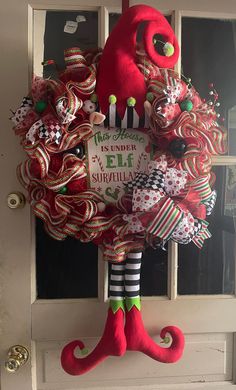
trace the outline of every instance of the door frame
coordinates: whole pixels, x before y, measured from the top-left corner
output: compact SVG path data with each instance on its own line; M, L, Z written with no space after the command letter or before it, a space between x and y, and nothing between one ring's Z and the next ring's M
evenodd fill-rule
M6 181L0 190L1 208L1 215L4 222L0 227L1 247L1 260L0 283L1 287L0 304L1 321L0 326L2 337L0 352L1 361L4 362L8 348L12 345L19 344L27 346L31 351L31 365L27 363L16 375L7 373L2 366L1 381L2 389L12 390L16 388L24 390L36 389L36 349L31 334L31 316L35 322L43 315L49 315L48 303L42 301L34 304L31 314L31 305L35 297L32 293L35 282L34 249L34 238L32 233L34 224L28 203L24 209L12 210L7 207L6 200L6 195L15 190L22 191L16 177L15 172L10 169ZM11 125L8 120L9 114L9 108L17 106L21 98L26 92L32 72L32 32L33 28L32 10L37 9L85 9L81 5L82 1L70 0L70 6L65 5L65 0L50 1L50 6L46 0L36 1L29 3L25 0L13 0L4 4L0 18L0 40L4 54L6 43L5 39L7 30L8 51L1 61L3 74L2 87L7 92L2 104L2 123L1 130L3 134L1 141L1 177L5 177L7 167L17 166L24 157L23 151L11 129ZM149 308L148 302L156 300L158 312L165 310L165 320L174 319L171 313L174 307L181 318L181 307L184 299L188 300L188 305L191 305L191 312L196 313L200 300L205 309L214 312L212 299L195 298L176 298L176 290L169 288L169 296L173 302L169 302L169 309L166 311L166 298L144 298L143 308L148 328L152 326L153 312ZM175 25L179 26L181 15L187 16L195 10L201 17L209 8L204 0L199 0L197 4L192 0L179 0L174 15ZM224 316L224 299L227 299L228 308L231 313L231 320L224 329L225 332L236 332L236 321L233 317L236 307L235 298L219 296L215 301L215 305L222 310L221 316ZM103 47L109 29L105 24L110 6L116 11L115 1L104 0L100 13L100 43ZM235 14L236 10L235 0L226 0L222 3L218 0L214 2L214 12L221 13L221 16L228 18ZM105 304L107 287L106 267L100 265L99 278L103 292L99 297L104 309L98 312L98 318L104 318L106 308ZM164 12L173 9L173 0L160 0L157 7ZM177 263L174 259L170 264L169 285L173 286L177 270ZM212 388L216 389L218 384L192 384L191 389ZM161 385L161 389L189 389L189 385L177 385L169 386ZM96 0L86 0L86 9L91 9L98 7ZM221 390L236 386L227 383L223 383L218 385ZM200 332L210 331L211 324L203 324ZM234 380L236 383L236 361L234 361ZM77 310L77 303L74 299L70 304ZM92 327L91 332L101 333L100 326L96 330ZM234 356L236 356L236 337L234 337ZM61 309L65 303L60 300L57 304ZM40 332L32 336L44 339L44 335L40 336ZM40 305L40 311L35 313L33 308ZM131 0L130 5L137 4L142 2ZM187 332L197 330L189 325ZM216 329L222 331L220 323L216 324ZM156 6L158 2L150 1L149 5ZM55 328L53 333L49 330L48 337L55 335ZM176 28L177 38L181 33L180 29ZM171 251L176 252L176 246L171 245ZM236 163L230 156L227 162ZM188 319L183 316L179 324ZM14 29L9 27L9 21L14 25ZM220 320L219 316L214 318L214 322ZM14 69L17 61L17 73ZM150 390L159 388L150 386ZM91 301L92 307L97 305ZM24 220L24 229L21 228ZM86 303L81 301L82 306Z

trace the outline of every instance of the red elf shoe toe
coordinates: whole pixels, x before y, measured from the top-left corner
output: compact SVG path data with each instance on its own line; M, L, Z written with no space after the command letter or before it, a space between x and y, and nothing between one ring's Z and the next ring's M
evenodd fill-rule
M68 374L75 375L81 375L89 371L104 360L109 356L121 356L125 353L126 349L126 341L124 333L124 313L122 309L118 309L116 313L113 313L112 309L108 309L108 315L103 335L101 339L93 351L87 356L83 358L79 358L75 357L74 352L76 347L79 347L83 352L84 344L80 341L76 340L66 345L63 350L61 354L61 364L63 368Z
M130 311L127 311L126 315L126 319L125 332L127 344L127 350L139 351L149 356L153 359L165 363L172 363L178 361L181 357L183 352L184 346L184 336L182 332L179 328L172 326L165 327L161 332L161 336L163 340L168 332L172 338L172 342L169 348L164 348L155 343L145 330L140 311L134 306L133 306Z

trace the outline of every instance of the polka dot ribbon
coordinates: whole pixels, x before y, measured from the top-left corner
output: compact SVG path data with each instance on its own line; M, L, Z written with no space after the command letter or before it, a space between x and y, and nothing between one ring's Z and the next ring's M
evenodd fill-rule
M126 183L128 189L132 191L132 214L127 214L122 217L126 224L119 230L120 235L144 233L167 242L170 238L180 243L186 243L192 240L198 246L202 244L205 238L210 236L205 223L199 223L197 230L194 226L198 223L198 219L202 221L206 215L206 208L204 204L201 204L201 195L203 195L203 199L206 192L205 182L202 181L195 184L194 188L187 188L187 172L183 171L179 171L173 168L166 168L165 157L163 155L158 161L152 161L149 165L149 170L148 175L137 175L134 181Z

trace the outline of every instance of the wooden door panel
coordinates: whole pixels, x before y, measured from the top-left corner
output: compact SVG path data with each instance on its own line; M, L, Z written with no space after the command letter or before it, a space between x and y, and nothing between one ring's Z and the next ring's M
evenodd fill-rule
M143 385L177 383L191 383L201 381L223 381L232 379L232 334L215 333L217 334L191 334L186 337L186 346L184 355L181 361L173 365L162 364L149 359L145 355L133 352L127 352L125 356L121 358L112 357L93 371L82 377L71 377L62 372L59 362L61 348L63 344L60 342L53 342L47 343L41 342L36 344L37 352L38 390L45 389L66 389L77 387L86 386L90 388L102 386L109 388L109 386L117 386L122 384L126 386ZM94 338L85 339L86 346L91 350L98 340ZM154 339L159 342L161 341L158 337Z

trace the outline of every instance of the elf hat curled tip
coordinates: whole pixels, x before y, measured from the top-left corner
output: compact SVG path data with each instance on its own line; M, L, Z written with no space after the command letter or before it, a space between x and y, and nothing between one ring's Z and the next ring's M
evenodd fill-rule
M177 62L179 55L179 48L177 40L171 27L163 15L158 11L150 6L142 5L136 5L131 7L123 14L107 40L99 66L96 92L98 95L101 111L106 114L108 110L110 95L115 95L117 99L116 106L120 117L123 118L127 105L127 98L132 97L136 100L135 109L140 117L143 113L143 105L146 95L146 87L144 77L137 66L136 61L136 40L138 27L141 22L147 22L143 35L143 46L150 60L157 66L161 68L172 68ZM157 52L153 43L153 37L157 34L161 34L168 45L166 46L167 54L163 56Z

